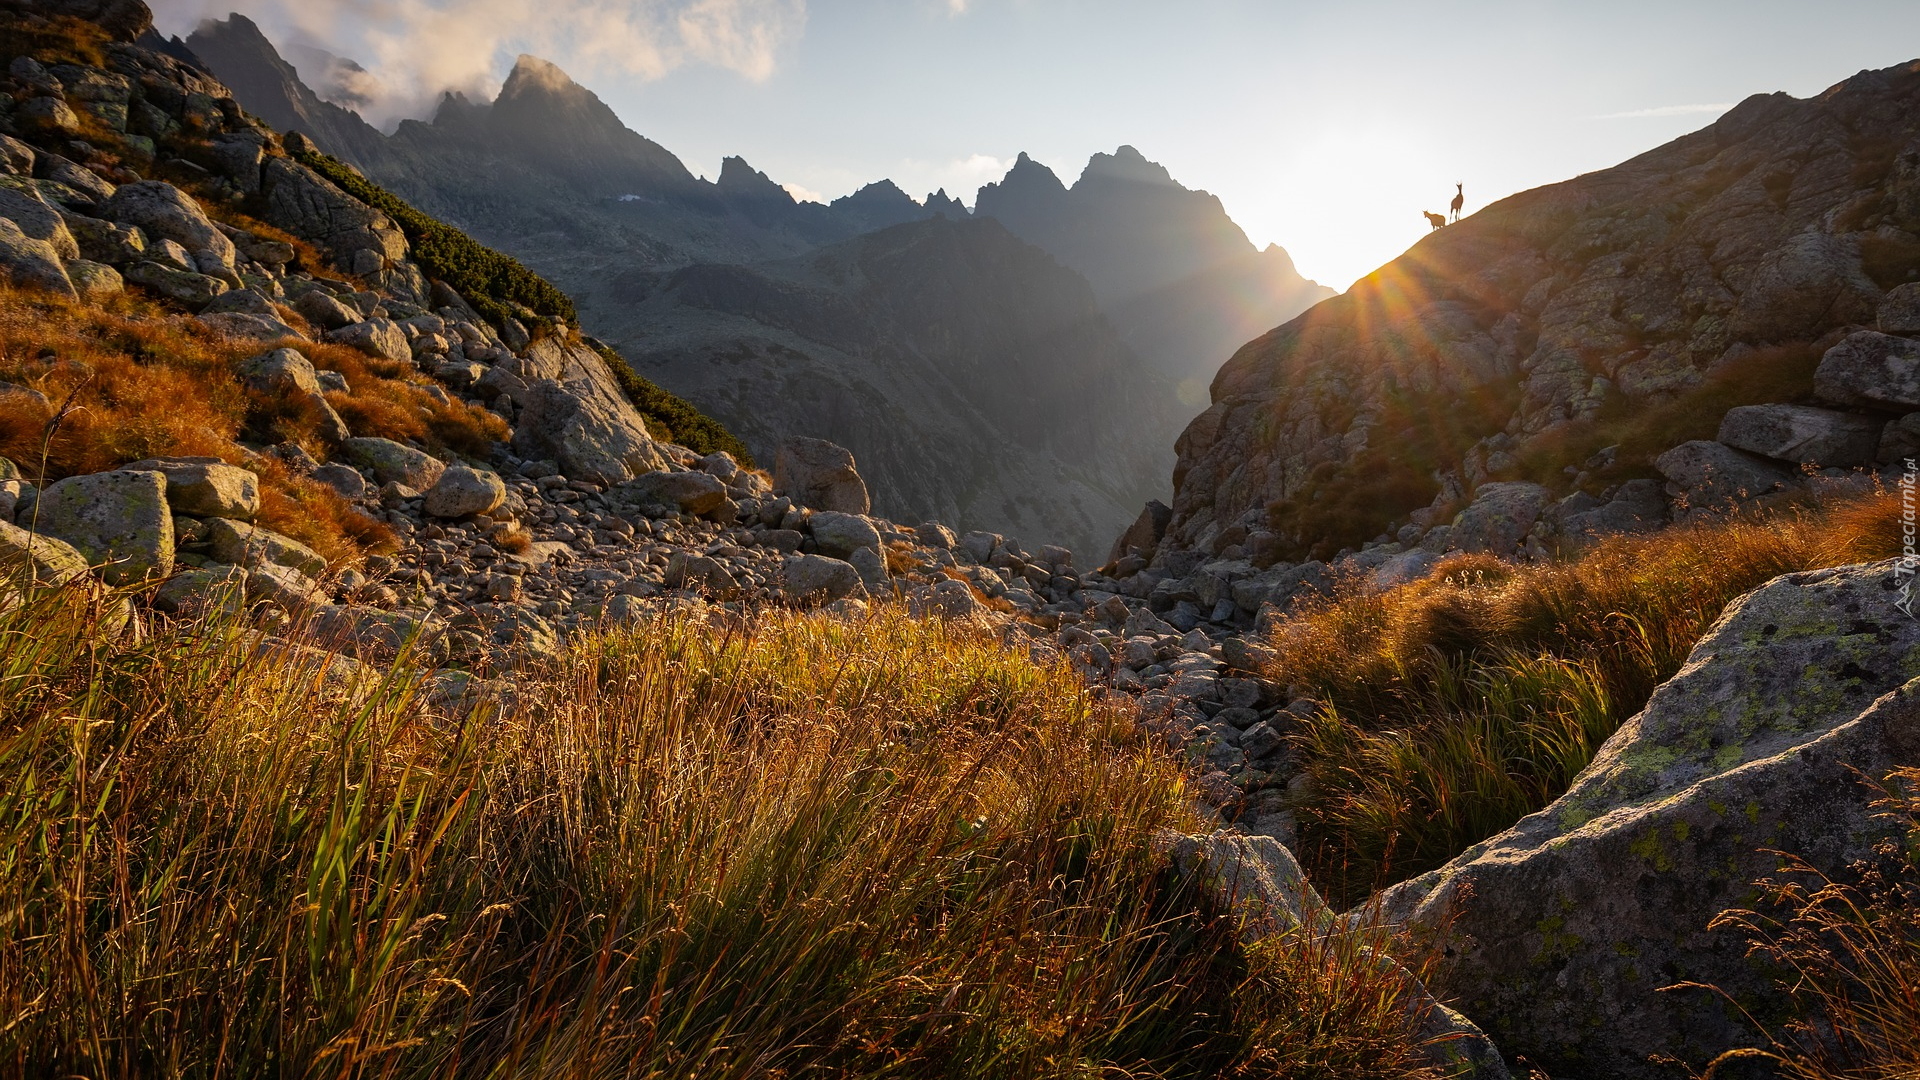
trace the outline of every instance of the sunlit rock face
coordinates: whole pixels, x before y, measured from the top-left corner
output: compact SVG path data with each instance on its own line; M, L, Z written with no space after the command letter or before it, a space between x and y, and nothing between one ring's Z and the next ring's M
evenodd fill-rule
M1813 99L1757 94L1703 129L1607 170L1515 195L1433 234L1353 288L1241 348L1213 379L1210 404L1179 438L1174 514L1163 549L1217 553L1247 532L1328 518L1297 510L1322 493L1364 485L1382 512L1366 520L1372 528L1443 520L1483 482L1524 479L1553 485L1556 496L1648 474L1653 458L1679 442L1713 437L1721 415L1746 386L1778 386L1785 400L1812 395L1812 365L1849 330L1871 325L1884 292L1920 275L1920 63L1855 76ZM1599 456L1637 417L1652 429ZM1301 548L1328 538L1293 534L1282 539ZM1325 546L1359 545L1372 537L1357 535Z

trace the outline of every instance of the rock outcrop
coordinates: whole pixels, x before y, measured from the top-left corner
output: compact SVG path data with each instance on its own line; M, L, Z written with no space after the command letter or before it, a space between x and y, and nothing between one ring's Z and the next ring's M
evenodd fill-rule
M1671 1075L1649 1059L1660 1054L1696 1063L1752 1041L1757 1034L1730 1001L1706 991L1661 991L1683 980L1715 985L1750 1007L1765 1001L1777 974L1751 961L1739 936L1706 929L1719 911L1751 902L1753 882L1776 871L1779 851L1791 852L1827 873L1841 874L1894 827L1872 816L1867 782L1920 758L1920 623L1895 608L1897 583L1889 563L1782 576L1729 606L1676 677L1658 689L1644 710L1611 737L1569 791L1545 809L1428 874L1389 889L1381 904L1386 917L1444 935L1446 976L1460 1003L1511 1054L1524 1055L1557 1077L1653 1078Z
M1786 466L1859 464L1866 445L1860 431L1920 407L1911 341L1873 328L1885 293L1920 272L1920 63L1860 74L1809 100L1758 94L1703 129L1612 168L1513 196L1430 235L1346 293L1246 345L1217 374L1208 407L1180 436L1173 515L1162 549L1218 557L1234 546L1251 555L1262 532L1277 557L1392 540L1411 523L1415 540L1467 503L1485 482L1529 480L1550 484L1555 498L1607 501L1686 434L1633 430L1630 419L1670 403L1701 410L1748 404L1837 407L1849 420L1798 413L1799 428L1762 437L1736 417L1735 441ZM1804 422L1819 420L1823 442L1802 446ZM1811 384L1805 368L1825 351ZM1906 327L1897 304L1887 325ZM1640 450L1622 454L1621 435Z

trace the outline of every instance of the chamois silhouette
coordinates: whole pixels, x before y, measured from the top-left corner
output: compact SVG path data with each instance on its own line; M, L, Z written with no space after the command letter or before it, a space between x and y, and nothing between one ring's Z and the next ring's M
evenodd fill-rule
M1450 221L1458 221L1464 205L1463 182L1456 184L1456 194L1450 202Z
M1436 230L1448 224L1446 217L1437 213L1426 211L1422 211L1432 230Z

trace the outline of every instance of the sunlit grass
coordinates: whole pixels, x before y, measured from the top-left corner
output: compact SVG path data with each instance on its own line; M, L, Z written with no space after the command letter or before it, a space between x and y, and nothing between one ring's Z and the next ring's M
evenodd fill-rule
M1564 791L1604 740L1674 673L1728 601L1782 573L1889 557L1899 552L1899 500L1885 496L1865 496L1842 504L1786 510L1763 520L1725 520L1670 529L1650 536L1612 538L1575 559L1516 565L1486 556L1455 556L1428 579L1383 592L1357 586L1281 624L1273 640L1279 658L1268 674L1315 697L1327 706L1294 737L1305 781L1293 800L1303 830L1303 855L1325 889L1354 902L1374 888L1424 872L1545 805Z
M764 615L748 634L680 616L601 634L523 674L516 710L436 716L404 669L358 680L321 677L316 653L254 646L238 627L208 622L113 639L74 594L41 595L0 615L0 1063L21 1075L154 1076L1417 1076L1404 977L1356 939L1279 938L1243 953L1235 924L1169 870L1154 833L1200 828L1179 770L1140 739L1124 709L1095 703L1065 666L1041 667L978 631L886 613L857 624L794 614Z

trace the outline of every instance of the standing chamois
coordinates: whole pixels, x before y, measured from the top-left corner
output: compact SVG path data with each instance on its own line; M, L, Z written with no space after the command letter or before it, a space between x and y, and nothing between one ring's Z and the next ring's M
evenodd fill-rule
M1450 220L1458 222L1464 205L1463 182L1456 184L1456 194L1450 202Z

